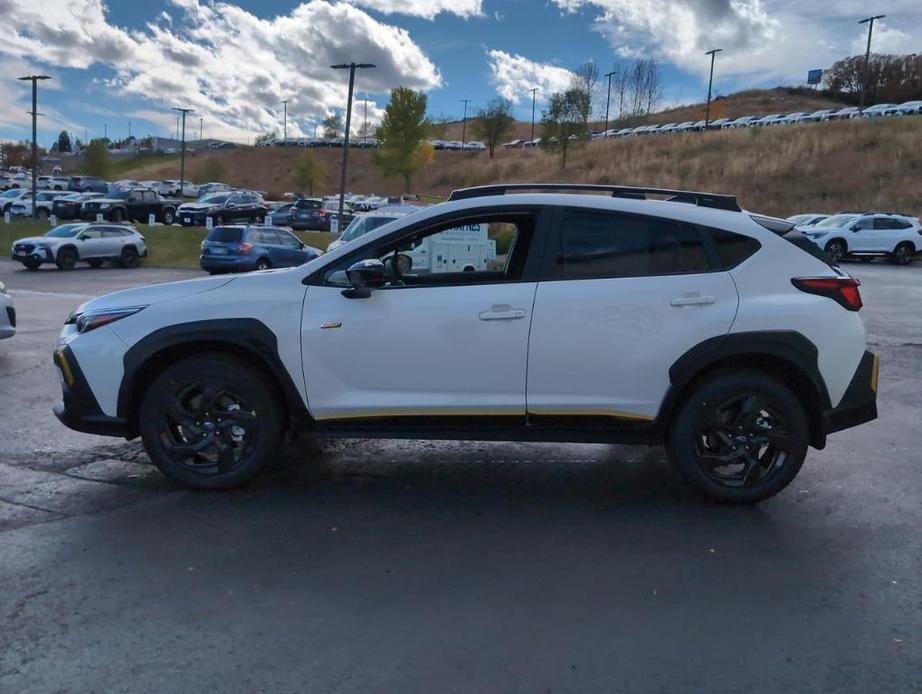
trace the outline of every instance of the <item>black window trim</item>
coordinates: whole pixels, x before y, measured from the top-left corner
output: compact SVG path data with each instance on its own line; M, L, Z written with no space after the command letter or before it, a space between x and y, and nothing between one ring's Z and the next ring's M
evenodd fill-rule
M451 212L405 226L380 239L366 242L347 255L318 269L303 279L304 285L343 289L341 285L328 284L324 278L330 266L342 264L347 266L364 255L369 248L387 245L404 238L412 236L427 229L449 223L463 223L464 220L489 216L501 216L532 215L535 220L535 228L527 253L521 276L517 279L476 282L464 282L437 284L408 285L403 287L386 287L375 291L383 291L397 289L412 289L530 283L539 281L543 259L547 246L546 242L549 231L550 219L555 210L552 205L518 205L514 206L486 206Z

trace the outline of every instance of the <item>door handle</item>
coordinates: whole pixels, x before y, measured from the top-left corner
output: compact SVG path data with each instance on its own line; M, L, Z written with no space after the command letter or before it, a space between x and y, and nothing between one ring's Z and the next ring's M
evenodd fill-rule
M690 296L685 296L674 298L670 301L670 305L677 307L700 305L707 305L715 303L717 299L713 296L707 295L694 295Z
M488 311L484 311L479 314L479 319L483 321L506 320L512 320L523 319L526 314L525 310L519 309L508 309L510 310Z

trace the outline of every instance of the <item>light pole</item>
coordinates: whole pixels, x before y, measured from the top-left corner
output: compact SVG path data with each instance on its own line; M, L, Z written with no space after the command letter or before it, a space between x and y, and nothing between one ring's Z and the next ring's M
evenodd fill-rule
M368 124L367 117L367 107L369 100L368 98L363 99L364 105L364 111L363 134L363 144L367 144L367 122Z
M612 76L614 75L616 71L612 71L603 76L608 77L607 95L606 106L605 125L603 133L603 138L607 138L609 119L610 97Z
M534 141L535 137L535 117L536 95L538 88L536 87L530 90L532 97L532 105L531 128L531 140Z
M868 29L867 44L863 77L860 98L860 107L863 109L866 102L866 94L869 75L869 61L873 28L875 20L884 18L887 15L877 15L863 19L858 22L860 24L868 23Z
M287 99L282 101L284 109L283 124L283 141L285 146L289 145L288 144L287 131L287 104L290 102Z
M186 114L195 112L193 109L177 107L173 107L173 110L179 112L181 115L182 121L181 154L181 167L180 190L180 200L183 196L184 190L184 171L185 149L185 132Z
M706 108L705 129L706 130L709 124L710 106L712 90L713 77L715 57L717 52L721 52L723 50L718 48L719 49L714 49L705 53L705 55L710 55L711 59L709 83Z
M471 99L462 99L460 100L464 105L464 109L462 123L462 138L461 142L462 146L462 152L464 149L466 134L466 118L467 106Z
M33 218L37 218L36 193L36 183L38 163L37 146L37 82L41 80L46 80L51 78L45 75L31 75L18 78L21 81L31 81L32 85L32 133L31 156L31 191L32 213Z
M347 171L348 151L350 138L351 116L355 74L356 69L366 69L375 68L375 65L368 63L357 63L353 62L349 63L331 65L332 69L349 69L349 78L347 102L347 111L344 136L340 191L338 211L338 222L340 229L342 228L345 190L347 177Z
M204 118L200 117L200 142L202 142L204 138L203 137L203 119Z

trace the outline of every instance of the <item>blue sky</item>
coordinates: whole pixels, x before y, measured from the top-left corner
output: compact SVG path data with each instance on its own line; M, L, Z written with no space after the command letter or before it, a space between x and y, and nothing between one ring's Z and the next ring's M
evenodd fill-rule
M202 117L205 135L244 139L281 126L281 99L289 99L289 135L312 132L312 124L346 103L346 74L329 70L330 63L352 60L376 62L379 68L359 77L356 96L372 98L371 116L377 118L391 88L403 85L426 91L432 116L461 117L461 98L470 98L472 111L499 94L513 99L518 117L530 118L530 86L541 86L540 100L566 84L569 70L593 59L604 72L639 56L657 59L664 75L661 107L701 100L706 89L708 47L722 47L714 83L717 94L752 87L802 83L807 69L828 66L837 58L862 51L864 29L855 22L867 12L863 0L571 0L352 0L349 4L340 0L147 0L0 0L0 63L4 76L43 72L55 78L40 87L40 139L48 144L62 128L77 135L125 137L130 120L134 135L173 133L175 121L169 107L182 104L196 109L187 127L196 135ZM889 16L875 28L875 51L904 53L922 50L922 4L916 0L881 0L874 9ZM25 85L10 80L7 98L0 102L0 139L17 139L29 135L29 95ZM599 113L605 93L598 94Z

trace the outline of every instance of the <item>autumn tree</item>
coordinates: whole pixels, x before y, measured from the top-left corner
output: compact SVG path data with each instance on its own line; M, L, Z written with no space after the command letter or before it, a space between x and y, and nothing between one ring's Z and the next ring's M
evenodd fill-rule
M427 101L426 94L408 88L400 87L393 90L381 123L376 134L381 146L373 155L373 163L380 168L383 174L388 177L403 177L407 193L410 191L412 177L434 161L434 154L431 144L426 141L431 129L431 122L426 115Z
M323 133L323 137L327 139L334 139L342 136L344 129L343 119L341 113L336 112L328 116L322 121Z
M569 149L574 145L585 140L589 104L585 97L585 93L578 88L571 88L565 91L553 94L550 98L547 107L542 116L542 146L551 151L559 152L561 156L561 168L565 168Z
M486 106L478 111L473 127L474 132L486 142L490 158L494 157L495 147L513 127L514 121L512 114L512 106L509 100L497 97L489 101Z
M314 188L324 185L327 175L327 167L325 163L316 157L313 151L305 150L298 158L292 171L291 178L298 192L307 192L309 196L314 196Z

